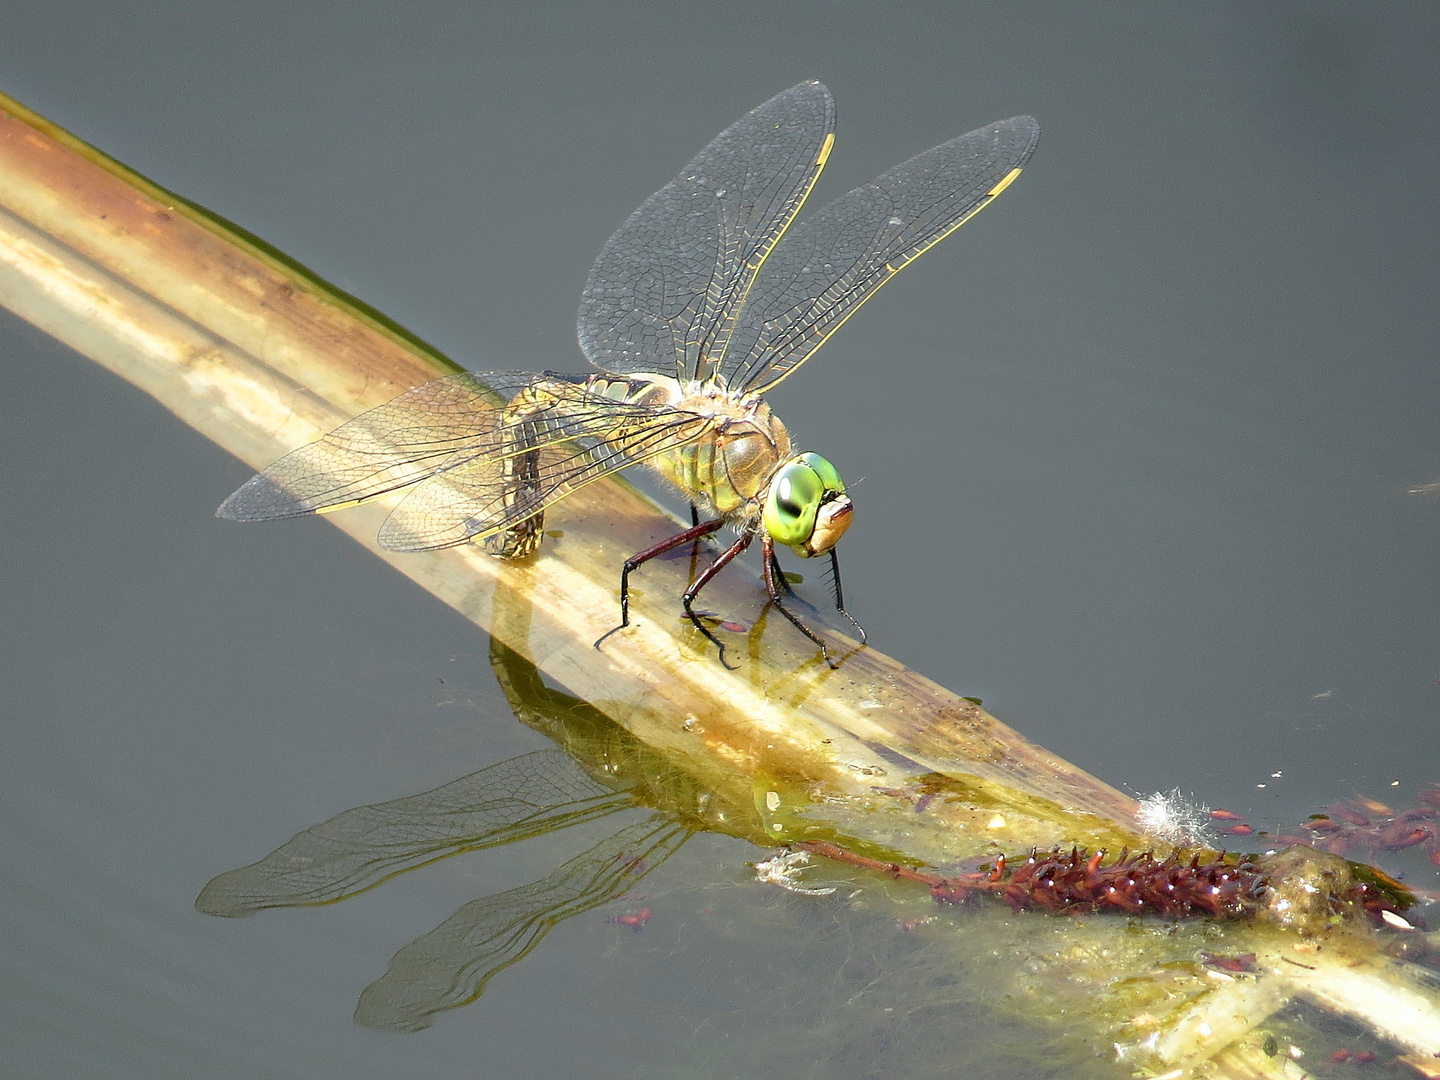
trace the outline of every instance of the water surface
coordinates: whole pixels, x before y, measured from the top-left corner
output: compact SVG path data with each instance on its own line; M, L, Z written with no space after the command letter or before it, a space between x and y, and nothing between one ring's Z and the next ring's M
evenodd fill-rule
M1404 491L1440 478L1437 407L1437 15L1430 5L1135 6L1067 18L1044 6L966 12L951 5L738 5L726 18L633 2L571 13L530 5L155 6L126 13L60 1L11 16L0 53L3 89L139 170L261 235L472 367L579 369L572 315L588 265L611 230L716 131L765 97L803 78L823 78L838 96L839 142L820 199L954 134L1023 111L1045 131L1033 164L1006 196L891 285L773 399L791 429L856 481L857 521L844 545L847 598L880 648L988 707L1040 744L1137 793L1176 786L1263 823L1293 820L1355 790L1403 803L1435 775L1438 501ZM638 934L592 913L562 926L473 1006L412 1037L353 1025L353 1003L395 950L480 894L530 881L600 836L566 834L438 865L336 907L219 921L191 907L204 882L346 808L412 794L546 743L508 714L475 629L316 522L240 528L210 515L248 472L135 391L5 314L0 419L3 472L5 751L0 760L8 944L0 951L1 1071L12 1077L227 1077L917 1075L933 1064L985 1060L990 1075L1036 1075L977 995L890 1024L915 941L863 904L780 895L749 882L755 848L700 836L645 881L654 918Z

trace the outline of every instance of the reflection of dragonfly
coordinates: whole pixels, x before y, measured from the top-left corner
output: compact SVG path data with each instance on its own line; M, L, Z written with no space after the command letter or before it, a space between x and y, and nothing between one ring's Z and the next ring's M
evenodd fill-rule
M830 555L837 608L845 614L834 547L851 521L852 505L836 467L815 453L795 453L786 429L761 396L811 356L850 315L891 277L990 202L1013 181L1035 146L1039 128L1029 116L998 122L928 150L830 203L793 229L788 229L828 158L833 141L833 101L823 85L809 81L778 94L724 131L610 237L591 272L579 310L580 347L602 374L461 373L418 386L281 459L229 496L218 514L237 520L271 519L336 509L415 484L379 532L381 546L398 551L429 550L481 539L492 554L514 558L532 553L541 541L544 509L585 485L634 463L647 462L691 500L692 527L630 558L621 572L621 627L628 625L628 577L641 563L730 525L740 536L697 576L681 600L686 616L724 654L724 646L691 607L701 588L760 535L766 590L788 620L825 650L825 643L781 602L776 543L803 557ZM492 407L498 393L509 402L502 411Z
M195 904L203 914L242 918L265 908L316 906L343 901L408 871L457 854L508 844L636 807L635 797L600 785L562 751L550 749L513 758L430 791L379 804L356 807L301 832L257 862L219 875L207 884ZM433 930L398 951L384 976L365 989L355 1019L368 1026L411 1031L430 1026L436 1013L475 1001L495 974L526 957L557 924L618 898L683 844L693 831L670 814L655 813L616 831L536 882L469 902Z
M255 863L219 874L206 885L195 904L205 914L241 918L269 908L322 906L344 901L405 873L458 854L496 848L600 819L650 807L652 812L617 829L538 880L469 902L432 930L397 951L384 974L362 994L354 1018L363 1025L397 1031L428 1028L437 1013L475 1001L496 974L526 957L557 924L620 898L707 824L706 811L742 835L755 809L746 783L743 803L702 786L586 703L545 685L535 666L492 638L491 660L505 696L518 718L564 746L521 755L423 793L351 809L304 830Z

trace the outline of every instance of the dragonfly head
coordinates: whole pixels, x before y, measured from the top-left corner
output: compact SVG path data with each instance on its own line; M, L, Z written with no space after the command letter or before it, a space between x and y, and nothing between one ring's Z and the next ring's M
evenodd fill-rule
M811 557L827 553L836 545L850 524L854 508L837 470L828 460L815 453L804 453L785 462L771 480L762 511L762 523L767 533L777 542L788 546L800 557Z

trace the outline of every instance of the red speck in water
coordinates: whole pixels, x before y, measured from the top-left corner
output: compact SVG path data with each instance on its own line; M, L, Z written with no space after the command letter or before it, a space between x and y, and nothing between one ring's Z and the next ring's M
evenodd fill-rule
M1323 850L1329 853L1343 857L1351 845L1349 838L1342 834L1331 837L1323 846Z
M1253 827L1245 823L1238 823L1221 830L1223 834L1240 835L1248 835L1254 832Z
M1395 811L1387 805L1376 800L1361 796L1356 796L1351 802L1363 810L1376 815L1389 817L1394 815Z
M696 608L693 613L697 617L714 622L718 628L735 633L746 633L750 630L746 624L731 620L724 619L718 612ZM677 617L682 620L688 620L688 616L683 614Z
M1411 826L1409 822L1397 821L1393 826L1382 831L1378 837L1376 846L1383 851L1396 851L1422 843L1433 838L1435 834L1434 830L1427 826Z
M1354 1054L1354 1061L1358 1064L1367 1064L1376 1060L1376 1054L1368 1050L1363 1050Z
M1223 809L1213 809L1209 811L1211 817L1218 820L1233 821L1238 821L1242 820L1242 816L1235 812Z
M1352 1051L1346 1048L1340 1048L1333 1053L1330 1058L1331 1063L1340 1064L1347 1062L1353 1056Z
M1223 971L1235 973L1253 972L1256 968L1256 956L1253 952L1233 956L1213 953L1203 950L1199 953L1203 963L1207 966Z
M647 907L635 912L605 917L605 922L627 927L637 932L641 930L652 917L653 913L651 909Z
M1371 823L1369 818L1343 804L1337 804L1329 809L1330 815L1354 826L1367 826Z

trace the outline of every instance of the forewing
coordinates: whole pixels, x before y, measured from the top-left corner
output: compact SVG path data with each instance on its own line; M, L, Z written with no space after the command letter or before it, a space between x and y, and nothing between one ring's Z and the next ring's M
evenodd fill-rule
M356 417L317 440L286 455L239 487L217 510L217 517L243 521L285 518L348 505L408 486L431 475L458 452L481 452L501 419L500 409L513 391L536 377L531 373L505 372L479 375L466 372L440 378L412 389Z
M381 547L397 551L422 551L448 547L494 535L521 522L586 485L629 466L702 437L714 424L713 418L664 406L617 405L613 403L568 416L559 413L539 425L540 436L532 428L535 417L521 418L494 436L506 451L471 458L447 468L422 483L396 507L378 534ZM517 487L506 460L533 449L537 456L535 481L529 486Z
M724 355L738 316L758 270L796 214L823 167L833 140L833 100L823 84L808 82L797 85L762 104L716 137L666 186L646 200L607 242L588 276L579 311L578 330L581 347L594 366L615 374L656 373L703 380L713 374Z
M789 231L768 261L749 299L722 370L722 380L731 388L764 393L812 355L851 314L893 276L984 207L1012 181L1035 148L1040 131L1034 118L1022 115L975 130L918 155L835 200Z

